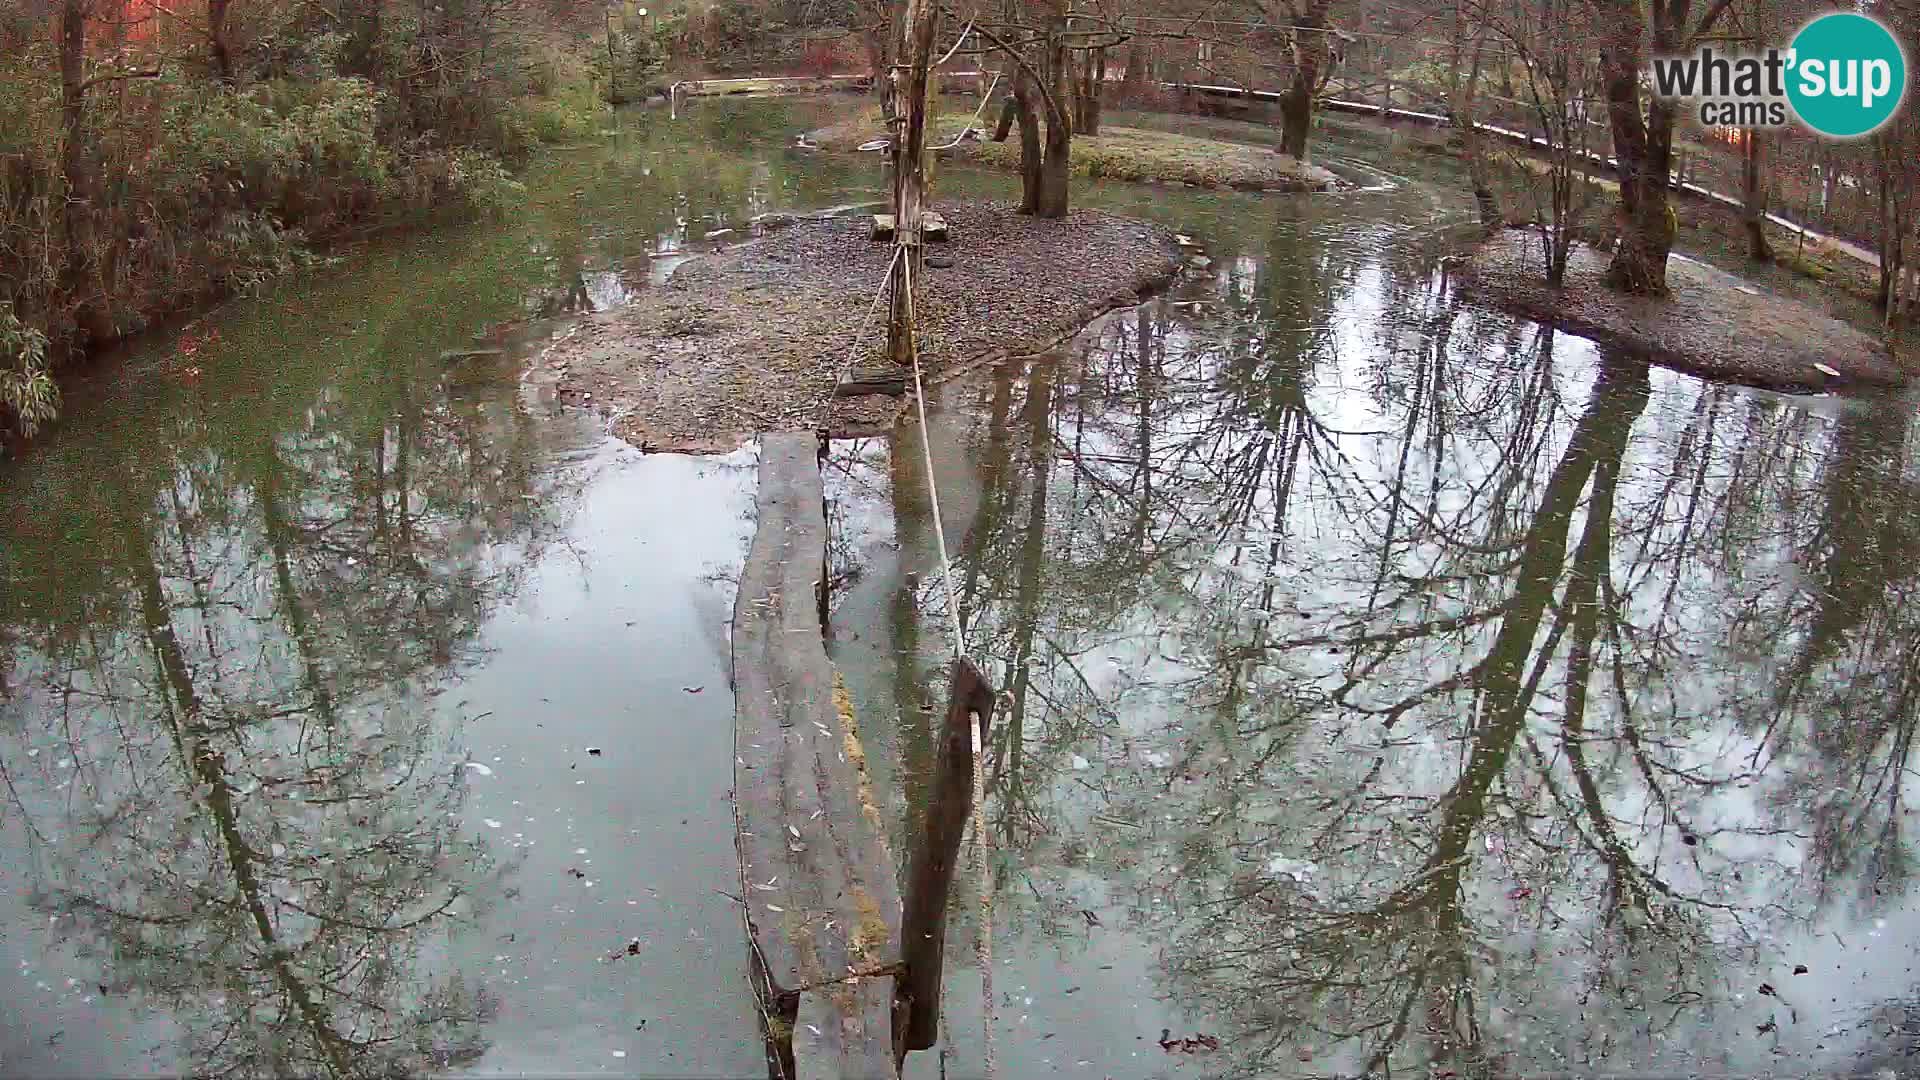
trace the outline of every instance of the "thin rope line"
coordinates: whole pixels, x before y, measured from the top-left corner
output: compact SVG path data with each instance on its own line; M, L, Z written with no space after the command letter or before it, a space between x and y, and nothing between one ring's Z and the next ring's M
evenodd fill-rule
M973 20L969 20L958 39L945 55L932 66L937 69L947 63L971 34L974 25Z
M945 588L953 649L955 659L964 659L966 654L964 632L960 619L951 565L937 491L925 405L925 396L915 330L915 319L913 260L909 258L905 262L902 274L905 287L905 303L909 337L909 353L912 360L916 407L921 434L923 463L926 474L934 528ZM904 227L906 223L895 221L896 230ZM905 251L905 244L896 248L897 254Z
M1001 72L995 72L989 86L984 94L971 122L963 127L961 131L950 143L928 148L933 151L950 149L956 146L965 139L966 135L977 126L1001 75Z
M862 342L867 327L871 325L881 299L886 296L890 282L893 268L901 257L902 249L896 245L894 254L882 276L880 284L863 320L858 326L851 345L840 367L844 370L848 370Z

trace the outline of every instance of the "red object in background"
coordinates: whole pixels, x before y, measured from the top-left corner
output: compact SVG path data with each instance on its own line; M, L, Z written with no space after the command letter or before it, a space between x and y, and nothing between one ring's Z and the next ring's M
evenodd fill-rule
M108 49L147 42L154 36L158 15L156 0L96 0L88 29L90 44L97 49Z

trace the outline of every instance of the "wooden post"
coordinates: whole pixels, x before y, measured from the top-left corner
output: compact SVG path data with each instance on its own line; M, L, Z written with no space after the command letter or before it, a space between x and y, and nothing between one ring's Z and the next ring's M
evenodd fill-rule
M889 357L900 367L912 364L912 308L906 283L919 280L922 267L921 229L925 190L925 118L928 95L928 77L938 12L935 0L908 0L902 27L902 60L890 70L888 90L891 122L892 206L896 256L889 275Z
M972 725L977 719L984 748L993 702L991 689L971 661L957 657L951 666L949 702L940 739L921 841L912 851L902 919L901 974L896 980L893 1014L893 1035L896 1064L902 1064L907 1051L929 1049L937 1042L943 974L945 932L954 872L965 828L973 807L973 776Z

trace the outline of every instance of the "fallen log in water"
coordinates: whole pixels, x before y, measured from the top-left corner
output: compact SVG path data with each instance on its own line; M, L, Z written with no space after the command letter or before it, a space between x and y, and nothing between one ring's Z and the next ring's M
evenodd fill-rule
M816 434L772 434L762 439L757 529L736 597L732 635L736 723L735 815L752 974L767 1036L770 1074L778 1080L895 1078L890 1017L901 905L846 693L838 687L824 644L826 553L825 503Z

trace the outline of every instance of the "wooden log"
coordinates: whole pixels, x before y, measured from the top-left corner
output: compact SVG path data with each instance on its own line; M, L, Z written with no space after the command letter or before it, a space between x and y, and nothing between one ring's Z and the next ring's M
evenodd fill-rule
M989 685L970 661L957 657L950 668L950 693L920 841L911 855L902 925L902 974L895 986L893 1030L896 1063L903 1062L908 1051L929 1049L936 1044L944 973L944 946L954 873L965 828L973 807L973 723L978 722L982 746L986 744L993 698Z
M826 575L826 521L816 433L781 433L762 440L757 530L742 575L734 610L732 662L736 707L735 816L754 990L761 1001L771 1074L783 1080L895 1078L890 1025L892 979L900 906L892 862L886 853L851 709L825 653L821 601ZM807 1037L796 1043L796 1024Z

